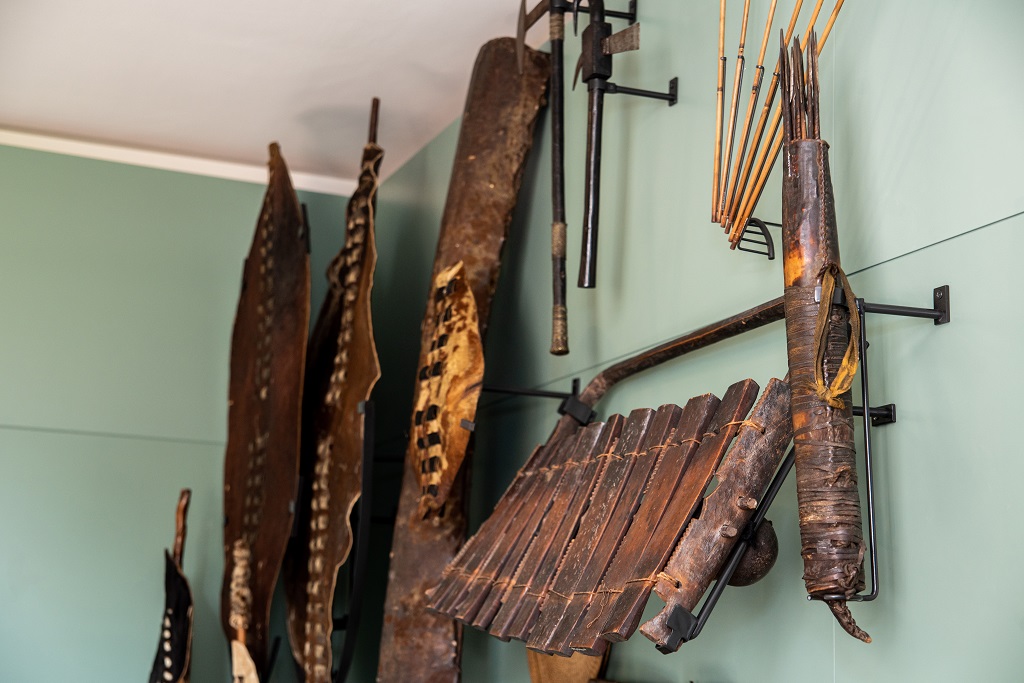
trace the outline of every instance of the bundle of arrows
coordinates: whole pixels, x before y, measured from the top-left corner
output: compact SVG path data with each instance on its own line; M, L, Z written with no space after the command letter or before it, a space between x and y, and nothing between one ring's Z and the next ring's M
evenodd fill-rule
M778 0L772 0L768 11L756 64L754 78L741 128L737 134L746 60L744 53L751 0L744 0L742 19L728 119L726 126L725 89L727 66L725 50L726 0L720 0L720 5L714 159L712 186L712 221L720 224L728 235L731 247L736 248L760 198L782 146L781 105L773 107L779 86L780 68L778 63L768 85L756 126L754 122L763 85L764 63ZM845 0L837 0L822 32L817 46L819 51L824 47ZM816 0L800 43L802 49L806 48L808 37L818 21L825 0ZM803 0L796 0L785 34L786 44L791 41L803 7Z

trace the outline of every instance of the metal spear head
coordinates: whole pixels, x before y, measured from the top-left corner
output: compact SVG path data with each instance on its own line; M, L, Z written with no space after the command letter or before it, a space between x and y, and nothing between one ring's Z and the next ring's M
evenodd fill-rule
M602 42L602 50L605 55L610 55L617 54L629 51L634 51L640 49L640 24L636 23L620 31L605 38Z
M601 42L601 50L604 55L609 56L629 51L634 51L640 49L640 24L637 23L605 38ZM576 64L573 82L574 91L583 67L583 55L581 54Z
M516 44L516 51L517 65L519 74L523 73L525 61L525 39L527 28L527 21L526 0L521 0L517 25Z

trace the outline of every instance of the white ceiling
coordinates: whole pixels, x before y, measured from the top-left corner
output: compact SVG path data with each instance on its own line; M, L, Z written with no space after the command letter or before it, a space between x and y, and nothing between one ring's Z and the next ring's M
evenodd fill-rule
M199 158L198 168L233 167L229 164L202 164L201 159L264 168L267 143L278 140L293 173L336 183L356 177L359 151L366 138L371 97L382 99L379 140L386 151L383 173L387 176L460 115L476 51L489 38L516 33L517 0L292 0L285 2L262 0L8 0L0 4L0 128L6 129L4 142L52 137ZM540 26L530 35L534 44L546 39ZM307 182L314 190L327 185Z

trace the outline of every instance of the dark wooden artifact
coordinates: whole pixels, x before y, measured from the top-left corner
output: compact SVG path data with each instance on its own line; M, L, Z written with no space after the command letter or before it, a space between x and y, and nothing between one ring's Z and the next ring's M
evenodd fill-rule
M165 606L161 626L161 634L148 683L189 683L190 675L193 616L193 598L189 583L183 572L183 555L187 529L186 522L191 493L190 489L183 489L180 494L176 515L176 527L173 551L165 551Z
M604 0L591 0L588 4L589 22L582 36L582 52L577 70L588 88L588 112L583 234L578 285L581 289L596 287L597 247L600 200L600 177L604 98L612 73L612 56L618 53L639 49L639 25L635 24L614 35L610 23L606 21ZM574 0L574 9L578 9L581 0Z
M707 485L757 397L758 385L751 379L730 386L716 410L700 428L680 430L662 455L658 469L626 534L602 581L589 610L576 629L570 645L575 651L587 651L600 647L601 640L617 642L627 639L636 629L657 577L702 498Z
M534 450L488 518L446 569L440 581L430 594L431 609L461 617L501 638L527 638L540 612L539 594L525 590L522 584L528 580L532 586L546 585L554 576L565 548L572 539L575 522L589 503L589 492L602 470L604 458L596 456L614 451L622 424L622 418L614 416L605 424L590 425L580 433L580 421L585 420L592 407L617 383L633 375L685 354L783 318L783 302L780 298L702 328L613 365L591 380L572 406L565 406L566 410L546 443ZM508 550L521 538L529 539L536 527L527 527L527 521L540 500L551 500L551 491L537 478L553 468L574 473L563 485L573 496L555 508L566 522L543 536L548 545L532 545L527 549L519 568L508 564ZM502 601L490 625L472 613L474 602L481 600L480 593L511 591L511 599ZM563 467L568 460L585 463L583 467ZM514 582L510 577L517 572L519 577ZM549 527L555 523L544 518Z
M599 656L611 641L626 640L636 629L652 588L661 581L665 567L678 543L717 469L723 480L719 497L708 501L700 521L733 540L751 513L763 489L757 482L770 479L791 437L787 385L773 380L752 417L744 419L758 395L758 386L750 379L731 386L722 401L709 394L691 399L683 409L672 405L633 411L627 419L616 415L606 423L590 423L536 450L477 534L447 569L440 583L430 594L431 607L499 637L524 639L531 650L566 656L576 653ZM718 573L732 543L722 542L723 553L705 564L700 553L693 555L707 583ZM737 433L746 435L718 467ZM744 467L765 469L751 473L735 474Z
M855 306L835 303L834 291L837 280L851 303L855 299L841 268L834 202L828 162L828 144L820 139L817 46L813 32L809 38L806 77L801 48L795 40L789 59L782 46L782 98L785 141L783 189L783 229L786 323L792 395L792 415L804 578L809 596L824 599L844 629L855 637L869 643L869 636L856 626L845 601L864 587L863 564L865 544L862 538L850 390L858 362L859 319Z
M269 182L252 245L244 266L241 292L232 340L227 443L224 478L224 548L225 570L221 595L221 625L231 645L233 680L248 683L266 678L268 661L268 628L270 603L292 527L297 488L302 388L309 313L309 240L298 202L277 143L270 145Z
M525 0L521 0L517 37L517 52L521 63L524 48L526 31L547 12L549 19L549 38L551 61L549 92L549 107L551 118L552 244L553 304L551 354L564 355L569 353L566 298L566 254L567 232L565 205L564 150L564 35L565 13L568 6L567 0L542 0L528 15Z
M284 568L288 613L288 632L293 654L303 671L306 683L327 683L332 680L333 654L332 644L334 595L338 572L349 556L353 541L350 513L361 496L364 425L360 404L367 400L381 374L373 334L370 299L376 260L374 216L383 150L376 143L378 100L373 100L369 140L364 148L358 185L347 205L344 245L327 268L328 289L311 337L306 363L300 474L306 490L301 493L296 532L288 547Z
M655 575L654 589L667 605L660 613L641 627L641 632L655 643L662 652L673 652L680 646L685 636L673 629L671 616L675 610L693 611L702 596L720 571L779 465L792 438L789 385L774 378L769 383L749 417L736 425L739 435L721 464L707 468L698 464L710 442L704 442L684 476L683 489L705 491L713 473L718 486L703 500L703 510L689 524L663 569ZM617 638L622 632L611 632L606 634ZM691 502L695 507L699 499Z
M524 48L523 71L517 69L515 38L501 38L485 43L478 56L469 90L434 265L426 314L422 325L419 369L425 367L438 322L433 311L436 276L461 261L464 265L464 281L476 302L480 336L484 336L500 263L500 255L520 187L525 160L533 141L533 130L548 85L549 59L546 54ZM377 681L446 683L459 680L460 627L447 617L426 611L426 593L462 544L465 534L465 467L460 468L444 504L422 513L421 451L413 440L408 447L400 501L394 532ZM449 462L454 462L455 453L446 453Z

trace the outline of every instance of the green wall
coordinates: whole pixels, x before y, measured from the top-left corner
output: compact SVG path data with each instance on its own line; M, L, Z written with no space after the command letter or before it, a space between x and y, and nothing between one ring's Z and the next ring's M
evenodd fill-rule
M938 329L926 321L868 317L873 403L897 402L900 422L876 431L882 596L852 610L876 642L863 646L838 631L824 607L804 600L793 487L789 481L772 513L782 553L774 572L754 587L728 590L700 639L665 658L641 636L615 648L609 676L623 683L782 681L1020 680L1023 601L1016 570L1024 558L1012 528L1017 485L1024 473L1013 439L1012 388L1022 371L1007 290L1024 244L1024 186L1016 167L1024 149L1019 122L1024 100L1010 70L1024 62L1024 6L1010 0L979 3L863 0L846 4L823 60L825 137L830 141L844 263L858 295L880 302L928 306L934 285L952 286L953 323ZM195 490L185 562L197 599L194 681L227 681L228 663L217 610L221 573L220 498L230 333L242 265L259 208L263 187L0 147L0 309L2 313L0 425L0 681L144 681L154 650L162 601L162 550L172 539L174 506L181 486ZM657 90L679 75L681 100L676 107L618 96L607 99L599 288L569 291L571 355L549 356L548 129L541 127L508 244L488 341L488 382L562 389L625 356L781 294L781 264L731 250L707 219L714 103L716 3L641 3L644 49L616 59L616 81ZM394 503L407 424L422 310L458 131L457 122L383 183L380 197L375 322L384 373L376 393L379 437L375 510L385 516ZM786 372L783 326L776 324L656 369L618 386L599 407L602 415L687 399L751 375L761 383ZM481 522L533 445L545 439L555 420L554 405L541 399L487 398L480 414L473 500L473 524ZM466 634L465 682L528 681L521 644L504 644L474 631ZM568 96L570 282L575 280L582 196L584 91ZM322 295L324 266L339 245L344 198L307 194L313 232L314 311ZM353 681L372 681L381 614L369 607ZM369 605L382 602L389 528L377 524ZM768 221L779 218L777 182L757 212ZM751 9L751 37L759 33L765 6ZM279 665L274 681L293 681L289 667ZM739 19L733 13L727 45L734 47Z
M0 147L0 308L3 324L0 345L0 514L0 680L33 683L74 680L89 683L146 680L155 650L163 604L163 549L173 541L175 505L181 487L194 489L184 564L196 597L194 681L228 680L227 646L218 623L221 573L221 491L230 337L243 261L249 247L264 188L256 185ZM313 243L314 301L322 299L325 262L340 245L344 198L300 193L309 208Z
M844 635L825 608L804 598L793 480L788 481L770 515L780 538L780 560L769 577L753 587L727 590L702 636L673 656L662 656L640 635L614 649L609 677L624 683L760 681L1019 681L1024 600L1017 569L1024 557L1012 533L1015 493L1024 471L1013 434L1015 403L1003 393L1024 371L1010 336L1020 328L1009 315L1007 290L1024 246L1024 185L1017 165L1024 154L1024 94L1011 86L1013 69L1024 61L1024 42L1015 34L1024 23L1024 6L1017 2L881 2L847 2L822 60L824 135L830 145L844 264L858 296L882 303L930 306L932 287L950 284L953 322L941 328L920 320L868 316L873 404L896 402L899 423L875 430L881 597L851 609L875 641L867 646ZM565 390L573 376L588 381L598 370L625 356L782 294L781 262L729 250L721 232L708 221L718 3L641 3L642 51L616 58L614 81L661 90L672 75L681 78L678 106L617 96L606 99L602 221L597 290L569 289L570 355L561 359L548 355L550 294L548 129L541 130L505 256L488 342L488 382ZM786 373L784 329L778 323L650 371L617 387L599 406L601 416L715 392L748 375L763 384ZM555 405L540 399L488 398L479 418L473 501L475 525L482 521L534 444L543 441L556 421ZM528 681L522 647L471 630L466 636L465 682ZM391 220L390 201L401 203L401 220L436 226L444 191L406 167L382 186L381 231ZM581 209L586 94L578 90L567 97L568 212L570 217L569 280L575 282ZM449 131L423 152L439 159L436 174L449 171L455 140ZM755 57L767 3L752 3L748 56ZM756 212L767 221L780 219L777 177ZM728 50L735 50L740 3L730 3ZM787 19L792 3L778 4Z

